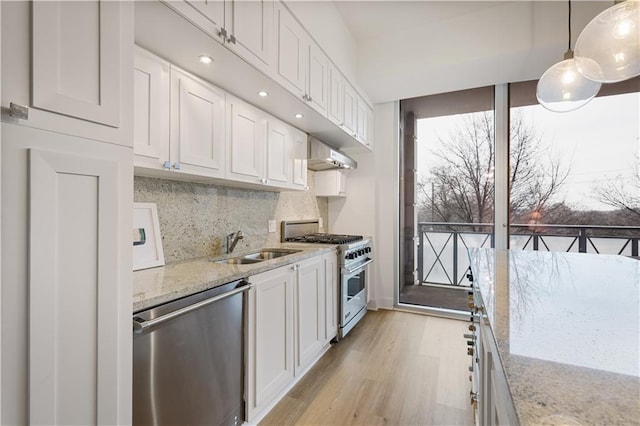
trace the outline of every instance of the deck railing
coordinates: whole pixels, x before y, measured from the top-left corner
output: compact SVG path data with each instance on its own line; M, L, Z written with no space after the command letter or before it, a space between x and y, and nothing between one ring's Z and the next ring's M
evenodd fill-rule
M469 266L466 249L470 247L493 247L493 225L483 223L464 223L420 222L418 226L418 272L421 284L435 284L461 286L468 286L469 284L465 277ZM533 224L512 224L510 228L510 249L556 251L639 256L640 227L624 226L560 225Z

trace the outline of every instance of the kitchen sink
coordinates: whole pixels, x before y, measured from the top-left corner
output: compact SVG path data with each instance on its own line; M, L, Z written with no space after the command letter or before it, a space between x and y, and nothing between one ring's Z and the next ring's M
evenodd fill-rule
M232 258L221 260L216 261L215 263L237 264L251 264L261 262L267 260L274 259L288 255L300 252L301 250L288 249L272 248L267 248L254 253Z
M256 260L266 260L278 258L284 256L291 254L300 252L302 250L282 249L271 249L267 248L255 253L249 254L242 257L242 259L247 259L247 260L251 259Z
M216 261L215 263L236 264L251 264L260 262L264 260L265 259L257 259L241 257L236 257L238 258L232 258L221 260Z

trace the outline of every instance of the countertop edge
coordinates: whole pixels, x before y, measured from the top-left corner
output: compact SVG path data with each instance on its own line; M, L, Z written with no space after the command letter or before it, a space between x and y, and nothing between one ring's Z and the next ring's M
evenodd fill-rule
M268 271L313 257L325 254L336 250L337 245L319 244L285 243L275 247L302 250L300 252L253 264L235 265L216 263L217 260L244 255L240 252L231 256L197 258L174 263L159 267L134 271L133 276L133 291L132 314L225 284L240 279L245 279L257 274Z

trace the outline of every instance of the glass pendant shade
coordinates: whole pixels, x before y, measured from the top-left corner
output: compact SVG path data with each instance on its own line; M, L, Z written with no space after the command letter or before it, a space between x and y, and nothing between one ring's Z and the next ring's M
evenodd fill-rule
M610 83L622 81L640 75L640 1L628 0L617 4L605 10L590 21L578 37L575 48L575 58L578 68L583 75L589 79L603 83Z
M570 50L565 56L566 59L555 64L544 73L538 82L536 95L540 104L547 109L554 112L566 112L576 110L589 102L597 94L601 87L601 83L590 80L586 78L579 72L575 61L571 56Z

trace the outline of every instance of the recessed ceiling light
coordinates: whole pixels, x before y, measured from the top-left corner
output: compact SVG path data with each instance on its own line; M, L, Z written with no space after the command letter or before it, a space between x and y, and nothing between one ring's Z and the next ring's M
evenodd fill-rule
M204 64L209 64L213 62L213 60L210 56L206 55L202 55L198 57L199 61L200 62Z
M299 119L303 118L303 114L299 113L297 113L296 115L295 113L295 118Z
M268 92L264 91L262 91L262 90L258 92L258 95L262 97L264 97L268 96Z

